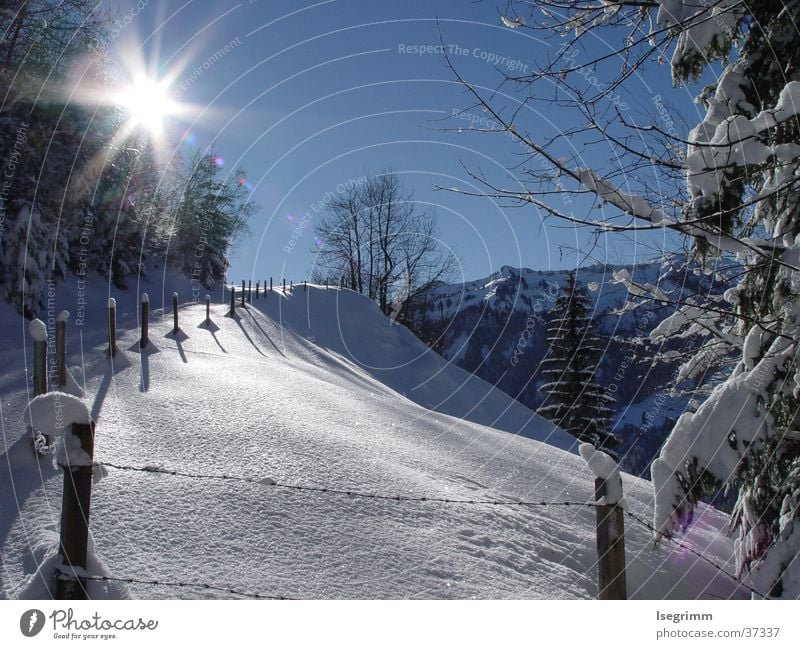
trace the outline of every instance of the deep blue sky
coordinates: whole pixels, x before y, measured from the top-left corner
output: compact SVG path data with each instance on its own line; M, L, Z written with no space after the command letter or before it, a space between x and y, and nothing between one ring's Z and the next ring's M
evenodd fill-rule
M245 167L254 200L263 207L250 224L250 234L234 251L229 278L280 276L303 280L312 268L314 204L342 184L391 165L419 200L437 207L443 244L453 248L463 263L463 278L483 277L505 264L539 269L572 267L585 260L569 248L587 252L588 231L578 231L555 219L544 220L534 208L507 209L488 199L465 197L434 189L435 184L464 187L468 179L461 165L499 177L503 169L519 162L519 146L505 136L440 131L441 127L457 128L459 120L438 121L472 104L439 54L404 54L410 47L438 45L435 17L439 17L446 43L463 48L452 53L459 71L472 82L496 89L502 76L484 57L491 55L529 66L553 44L538 42L531 32L503 27L494 3L440 0L381 2L370 0L211 2L164 3L151 1L127 21L134 0L115 2L124 26L113 45L118 57L132 65L134 48L157 76L174 75L173 92L196 108L194 118L174 120L169 129L174 141L189 133L179 146L187 154L214 141L228 171ZM650 78L637 82L629 102L633 119L653 109L649 99L658 91L686 110L693 110L686 90L671 91L666 65ZM653 253L651 247L616 235L592 250L593 257L613 263L641 259ZM523 127L546 138L567 126L574 117L541 103L541 112L526 111ZM311 216L301 234L292 234L306 213ZM575 203L576 216L587 216L587 205ZM589 161L608 167L612 152L606 159ZM230 52L211 61L228 43Z

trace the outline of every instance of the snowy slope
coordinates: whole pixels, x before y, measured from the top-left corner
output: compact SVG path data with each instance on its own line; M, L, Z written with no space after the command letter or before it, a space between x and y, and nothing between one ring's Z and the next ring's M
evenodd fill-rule
M232 319L223 317L228 307L215 303L212 317L218 328L203 329L204 306L185 304L180 314L186 338L167 337L172 317L153 319L149 353L138 354L133 295L117 294L121 322L120 355L112 367L103 357L105 287L91 286L81 347L74 324L70 330L70 363L80 384L85 370L87 401L97 421L96 460L134 466L154 465L199 474L223 474L366 492L462 499L513 499L586 502L591 498L593 480L580 457L555 447L568 447L572 440L499 391L437 357L401 326L389 325L373 304L347 291L295 288L294 295L272 294ZM111 469L94 487L91 524L96 552L108 574L158 580L213 583L251 592L305 598L586 598L595 596L594 510L580 507L523 508L377 500L299 491L235 481L209 480ZM20 416L26 401L24 366L28 345L22 320L2 304L3 337L2 416L4 446L0 460L0 592L7 597L47 595L42 582L30 576L52 552L58 528L61 476L47 461L34 461ZM628 524L629 593L638 598L744 597L728 579L689 553L666 545L654 550L647 530ZM720 531L727 519L715 510L703 509L689 540L716 561L730 566L732 544ZM204 589L131 584L130 595L139 598L220 596ZM652 497L650 483L624 476L628 509L650 517ZM173 286L143 285L151 294L156 313ZM58 309L76 298L73 284L60 288ZM127 596L111 586L101 596Z

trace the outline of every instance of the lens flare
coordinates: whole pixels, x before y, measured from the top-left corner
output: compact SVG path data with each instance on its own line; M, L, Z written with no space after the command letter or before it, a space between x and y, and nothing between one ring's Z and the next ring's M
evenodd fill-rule
M117 94L114 101L128 114L128 124L131 129L141 126L153 133L157 134L162 132L165 119L177 112L177 106L169 97L167 84L142 76L134 79L132 83Z

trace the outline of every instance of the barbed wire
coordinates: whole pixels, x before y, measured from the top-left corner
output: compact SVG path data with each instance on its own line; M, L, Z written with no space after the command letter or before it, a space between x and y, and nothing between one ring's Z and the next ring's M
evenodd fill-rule
M537 507L575 507L594 508L599 505L595 502L512 500L490 499L466 499L377 493L326 487L282 483L269 478L256 478L226 474L208 474L181 471L155 466L140 466L124 465L108 462L95 462L96 465L119 470L166 475L194 479L235 481L296 491L357 498L399 502L425 502L441 504L470 506ZM764 599L769 598L743 581L738 577L693 547L671 536L664 535L639 514L623 509L625 515L652 533L656 539L665 539L702 560L750 592Z
M694 548L690 545L679 540L672 536L665 535L644 519L635 513L623 509L626 516L630 518L652 532L656 539L665 539L696 556L715 568L716 570L725 575L744 588L763 599L769 599L768 597L751 586L742 581L739 577L732 573L703 554L701 551Z
M168 475L195 479L226 480L257 484L261 486L278 488L303 492L309 492L345 496L356 498L403 502L426 502L459 505L479 505L525 507L596 507L596 502L511 500L491 499L467 499L391 494L383 494L335 488L284 483L268 478L256 478L224 474L204 474L168 469L156 466L138 466L124 465L108 462L95 462L96 465L120 470Z
M155 586L164 586L190 588L218 591L254 599L277 600L293 600L294 598L272 595L267 595L257 592L248 592L234 588L202 582L172 581L164 580L135 578L131 577L116 577L104 575L79 575L68 573L56 568L56 577L63 580L74 581L115 582Z

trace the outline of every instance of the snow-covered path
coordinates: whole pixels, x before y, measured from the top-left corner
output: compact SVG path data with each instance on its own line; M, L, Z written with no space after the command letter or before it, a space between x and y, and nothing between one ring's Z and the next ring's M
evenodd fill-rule
M567 451L573 440L502 393L436 356L403 327L392 325L365 298L346 291L295 287L293 297L275 293L226 319L227 305L212 306L213 328L202 328L205 306L182 306L180 323L187 337L170 337L171 316L151 323L152 348L140 356L135 329L122 333L114 366L102 359L102 329L85 339L86 400L97 421L95 460L123 465L160 467L201 474L221 474L372 493L462 499L500 499L588 502L593 479L580 458ZM245 482L194 478L113 469L94 486L91 519L95 550L111 575L160 580L210 583L263 594L305 598L585 598L595 596L594 510L584 507L515 508L504 506L387 501L292 490ZM58 528L61 473L29 459L17 410L25 401L25 391L11 379L2 397L5 451L0 468L5 494L0 502L0 547L3 553L2 590L8 596L36 593L37 584L26 584L26 578L53 549ZM730 580L685 551L653 550L647 530L628 524L629 593L638 598L730 597L734 592ZM730 561L731 542L719 533L726 517L706 509L692 532L691 542L723 563ZM651 516L651 484L625 475L627 508ZM130 594L136 598L220 596L201 589L131 585Z

